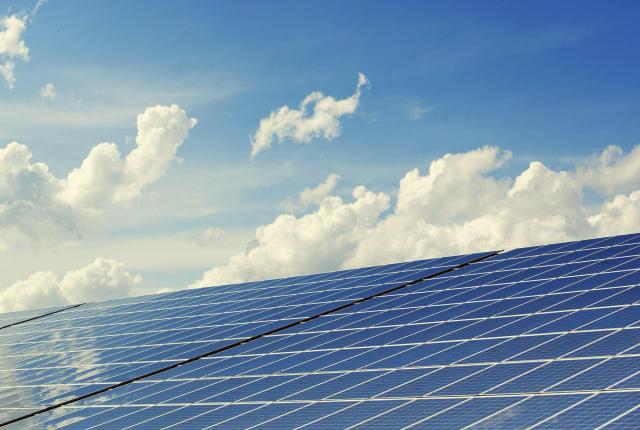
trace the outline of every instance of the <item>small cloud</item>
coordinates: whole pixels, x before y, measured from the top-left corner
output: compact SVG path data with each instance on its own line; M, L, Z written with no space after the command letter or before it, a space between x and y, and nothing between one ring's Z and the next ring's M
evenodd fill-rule
M4 80L6 87L11 90L14 88L16 80L15 75L15 63L11 61L7 61L0 65L0 74Z
M40 90L40 94L41 98L46 99L53 100L56 96L56 91L55 87L53 83L46 83Z
M336 186L340 178L340 175L332 173L327 176L325 181L312 188L306 188L302 191L301 191L296 199L287 199L282 205L284 209L290 212L297 212L308 208L313 205L319 206L322 202L333 190Z
M394 97L391 105L394 110L400 112L408 121L417 121L423 118L434 109L433 107L428 105L422 100L416 97Z
M578 176L583 183L593 189L612 195L622 192L629 192L637 189L640 179L640 145L633 147L630 152L625 155L623 150L619 146L613 145L609 145L597 156L594 157L589 161L578 166L577 171Z
M309 143L313 138L322 137L329 140L339 136L341 132L339 118L344 115L354 113L357 109L360 100L362 87L369 86L369 82L364 74L358 73L358 82L355 93L349 97L338 100L331 96L326 96L318 90L307 95L300 104L298 109L292 109L285 105L271 112L270 116L261 120L257 129L251 140L252 147L251 156L255 157L258 153L267 149L274 141L281 142L288 138L295 143ZM312 106L312 112L308 111Z
M206 246L219 245L228 239L228 233L222 229L215 227L208 227L199 233L195 238L196 242L202 246Z
M29 49L22 38L22 34L26 28L28 17L21 18L15 15L0 17L0 74L4 80L6 88L13 89L16 81L15 74L15 58L25 61L29 61Z
M424 106L421 102L417 101L413 101L407 103L405 107L405 113L407 118L412 121L416 121L421 119L428 113L432 110L432 107Z
M28 15L28 18L29 22L33 22L35 19L40 9L48 0L38 0L34 6L31 10Z

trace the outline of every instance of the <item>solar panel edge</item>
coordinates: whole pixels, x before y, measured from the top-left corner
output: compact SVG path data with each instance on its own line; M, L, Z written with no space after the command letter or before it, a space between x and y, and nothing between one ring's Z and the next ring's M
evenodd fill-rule
M261 338L316 319L372 299L385 295L426 280L435 278L470 265L490 258L500 254L503 250L498 250L477 254L472 254L475 258L460 263L453 266L390 288L352 301L316 314L273 329L212 350L150 372L129 379L74 398L69 399L0 423L0 427L4 427L37 415L57 409L88 398L102 394L106 392L161 373L228 350ZM81 306L83 304L78 304L47 314L49 315L69 309Z
M21 324L29 322L49 316L63 312L67 310L76 308L84 305L86 303L80 303L64 307L61 309L57 309L54 311L52 311L29 318L15 322L2 326L0 326L0 330L5 329Z

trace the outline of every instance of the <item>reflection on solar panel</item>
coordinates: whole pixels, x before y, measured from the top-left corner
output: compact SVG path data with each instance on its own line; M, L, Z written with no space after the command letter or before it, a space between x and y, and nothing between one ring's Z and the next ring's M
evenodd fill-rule
M414 262L82 305L0 330L0 419L8 428L255 429L524 428L639 428L640 420L640 235L624 236Z

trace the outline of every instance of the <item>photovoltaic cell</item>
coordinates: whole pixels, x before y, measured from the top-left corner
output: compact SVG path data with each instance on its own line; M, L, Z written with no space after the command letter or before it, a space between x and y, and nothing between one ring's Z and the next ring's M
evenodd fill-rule
M28 363L19 383L6 384L6 399L22 393L27 401L4 408L9 417L26 413L57 398L45 381L54 381L55 388L62 387L62 398L118 381L118 377L103 378L100 371L132 374L194 356L208 346L234 345L208 355L12 424L6 428L132 428L308 429L365 428L637 428L640 402L640 238L639 234L510 250L394 290L398 286L465 261L463 257L269 281L87 305L41 319L63 331L55 336L37 333L37 321L21 324L4 333L16 351L14 363ZM78 365L61 367L58 356L70 353L95 354L100 359L83 367L89 377L77 380ZM40 377L25 390L22 383L37 373ZM33 344L40 342L49 346L38 353ZM7 377L18 372L21 368L6 369ZM300 323L305 316L320 315Z
M88 304L0 330L0 401L5 410L0 418L6 421L31 411L57 404L216 350L304 319L437 273L482 256L478 255L451 257L282 279L186 291ZM5 319L12 322L17 315L8 315Z
M75 306L61 306L44 309L29 310L12 312L0 314L0 329L6 329L13 326L47 316L49 316L67 309L75 307Z

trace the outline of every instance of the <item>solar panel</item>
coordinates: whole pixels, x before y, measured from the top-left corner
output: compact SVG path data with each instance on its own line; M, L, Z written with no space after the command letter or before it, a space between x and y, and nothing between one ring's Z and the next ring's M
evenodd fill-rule
M83 306L6 329L2 356L15 358L5 373L6 398L24 395L24 402L3 408L8 420L59 404L70 395L69 403L10 424L6 428L129 428L133 429L186 428L326 429L347 428L638 428L640 408L640 234L524 248L504 252L434 260L184 292ZM59 354L66 359L69 351L91 352L99 358L85 364L90 378L77 378L79 365L66 366L74 370L61 373ZM81 398L83 392L101 387L106 390ZM42 379L28 379L43 367ZM62 398L52 394L51 386L63 391ZM25 373L13 364L29 363ZM3 353L12 347L13 357Z
M357 301L445 271L489 254L450 257L244 284L182 291L160 295L133 298L88 304L10 326L0 331L0 413L0 420L4 422L108 388L112 386L228 347L334 309L350 305Z
M4 313L5 314L0 314L0 329L6 329L13 326L40 318L46 317L67 309L71 309L79 305L73 305L71 306L61 306L44 309L28 310Z

